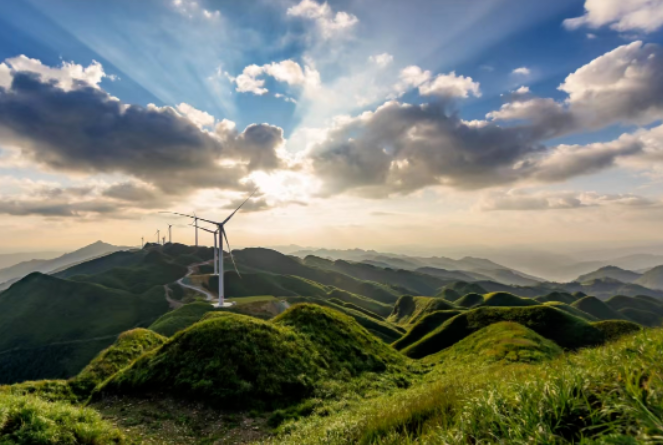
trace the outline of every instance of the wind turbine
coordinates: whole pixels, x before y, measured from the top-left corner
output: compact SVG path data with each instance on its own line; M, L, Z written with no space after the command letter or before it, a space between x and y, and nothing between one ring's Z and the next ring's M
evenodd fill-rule
M166 245L165 244L166 237L164 237L166 236L162 237L162 245Z
M224 220L221 222L209 220L195 216L174 212L161 212L164 213L170 213L206 222L217 226L219 241L218 269L219 275L219 287L218 291L219 295L219 302L217 307L224 307L231 306L224 303L224 279L223 256L223 241L225 240L228 246L228 250L236 272L241 277L234 260L228 238L224 228L225 224L229 222L231 218L235 215L248 200L252 198L257 191L256 189Z
M169 236L168 234L169 243L173 244L172 243L172 229L173 225L172 224L168 224L168 230Z
M160 231L158 228L156 232L155 232L157 236L157 244L156 242L157 246L160 242Z
M218 229L214 231L211 230L203 227L195 226L193 226L197 228L195 229L200 229L206 232L211 233L214 235L214 275L218 275L218 256L217 239Z
M194 217L195 235L195 246L198 247L198 219L196 216L195 210L193 213ZM215 237L215 242L216 240L216 235Z
M141 237L141 250L144 246L144 237Z

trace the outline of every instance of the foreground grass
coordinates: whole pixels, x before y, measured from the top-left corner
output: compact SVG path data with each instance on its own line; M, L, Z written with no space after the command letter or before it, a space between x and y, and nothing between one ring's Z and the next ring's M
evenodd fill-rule
M351 405L331 415L327 412L283 425L278 436L268 443L297 444L337 444L354 443L401 444L405 443L430 444L504 443L515 444L611 443L616 444L663 443L663 329L639 332L599 348L588 349L539 364L529 364L497 362L472 354L442 362L420 383L412 387Z
M122 444L126 443L124 436L118 430L102 419L100 414L91 409L75 407L70 404L62 402L49 402L33 396L21 396L2 394L0 398L0 443L5 444L48 445L93 445Z

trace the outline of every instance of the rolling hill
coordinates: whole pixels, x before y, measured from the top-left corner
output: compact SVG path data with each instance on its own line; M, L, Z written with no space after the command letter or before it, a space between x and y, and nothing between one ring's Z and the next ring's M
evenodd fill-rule
M597 270L596 271L579 276L575 281L582 283L596 279L610 278L625 283L632 283L641 277L641 274L614 266L604 266Z
M650 270L649 270L636 280L633 282L636 284L648 288L658 290L663 290L663 266L657 266Z

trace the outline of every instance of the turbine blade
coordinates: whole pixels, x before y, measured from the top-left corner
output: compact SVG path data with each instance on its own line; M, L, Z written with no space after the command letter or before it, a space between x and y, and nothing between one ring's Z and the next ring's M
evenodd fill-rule
M222 230L223 236L225 238L228 248L229 254L233 263L234 268L239 277L241 278L241 274L239 272L235 262L226 232L223 228ZM221 250L221 255L222 253L222 248Z
M200 220L211 224L217 225L220 223L213 221L204 219L199 217L181 213L173 212L158 212L161 213L174 214L176 215L183 216Z
M239 207L232 212L221 224L225 224L226 223L234 216L236 212L240 210L240 209L248 200L252 198L254 194L258 191L257 187L239 206Z

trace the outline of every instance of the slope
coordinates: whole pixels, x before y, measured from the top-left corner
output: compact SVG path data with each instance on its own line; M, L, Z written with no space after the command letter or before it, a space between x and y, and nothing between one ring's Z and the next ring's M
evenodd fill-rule
M414 324L430 313L442 310L455 310L456 306L443 299L427 297L414 297L407 295L399 298L388 318L390 322L403 326L406 326Z
M663 290L663 266L658 266L644 273L641 277L634 281L634 284L640 285L650 289Z
M627 317L612 309L605 303L598 299L592 296L587 296L571 304L571 306L595 317L599 320L626 320Z
M614 266L604 266L595 271L580 276L574 281L580 282L584 282L596 279L610 278L625 283L630 283L635 281L642 276L641 274Z
M585 321L549 306L527 306L523 307L481 307L462 313L447 321L425 337L402 351L411 358L422 358L451 346L476 331L491 324L503 321L512 321L525 326L564 348L571 349L600 344L603 340L602 333Z

